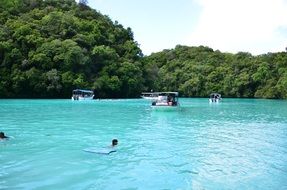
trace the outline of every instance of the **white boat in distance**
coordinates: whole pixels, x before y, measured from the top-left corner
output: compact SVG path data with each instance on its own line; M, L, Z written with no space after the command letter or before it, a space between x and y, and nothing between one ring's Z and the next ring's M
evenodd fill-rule
M141 95L142 98L145 99L152 100L156 100L159 94L159 92L142 92Z
M222 98L221 99L221 94L217 93L214 93L210 94L209 102L212 103L219 103L220 102Z
M92 100L94 96L94 95L93 91L89 90L75 89L77 90L73 90L72 95L72 100Z
M155 108L177 108L179 107L178 96L178 92L159 92L158 96L156 100L152 102L152 107Z

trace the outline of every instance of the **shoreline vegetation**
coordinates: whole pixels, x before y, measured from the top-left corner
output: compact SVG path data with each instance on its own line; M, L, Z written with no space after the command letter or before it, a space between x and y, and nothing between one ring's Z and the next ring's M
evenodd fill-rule
M81 1L77 3L73 0L1 0L0 7L0 98L47 98L56 99L71 98L72 89L94 89L95 99L116 98L138 98L143 91L178 91L181 97L208 97L211 92L219 92L223 97L242 98L256 98L287 99L287 52L268 53L256 56L247 52L231 53L224 53L204 46L192 47L177 45L174 49L164 50L147 56L143 55L138 43L134 39L132 29L123 27L118 21L113 21L108 17L87 6L87 1Z

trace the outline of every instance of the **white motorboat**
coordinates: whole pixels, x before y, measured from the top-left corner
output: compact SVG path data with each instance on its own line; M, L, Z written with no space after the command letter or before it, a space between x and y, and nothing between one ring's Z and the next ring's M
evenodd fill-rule
M94 96L94 95L93 91L89 90L75 89L77 90L73 90L72 99L73 100L92 100Z
M212 103L218 103L222 100L221 95L222 94L217 93L213 93L211 94L210 95L209 102Z
M178 92L159 92L158 96L156 100L152 102L152 107L155 108L177 108L179 107L178 96Z

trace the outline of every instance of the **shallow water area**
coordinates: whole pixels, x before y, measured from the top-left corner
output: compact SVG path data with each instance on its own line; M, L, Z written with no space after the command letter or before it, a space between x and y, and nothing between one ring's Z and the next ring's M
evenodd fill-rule
M0 140L0 189L102 189L206 189L287 189L287 101L279 100L239 99L225 99L219 104L209 104L208 99L180 98L181 105L180 109L165 111L152 110L150 101L142 99L78 101L64 100L0 100L0 130L12 138L8 140ZM117 138L119 142L117 151L107 155L100 155L86 152L82 150L93 147L100 148L110 146L112 138Z

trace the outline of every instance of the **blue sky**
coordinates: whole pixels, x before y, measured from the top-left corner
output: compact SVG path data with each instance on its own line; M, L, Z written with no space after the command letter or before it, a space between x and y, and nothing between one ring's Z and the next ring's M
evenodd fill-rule
M271 52L285 51L285 47L287 47L287 0L172 0L89 0L89 5L93 8L105 15L107 15L114 21L116 20L126 28L130 27L134 33L134 37L145 55L149 55L150 53L173 48L178 44L193 46L204 45L223 52L228 52L235 53L239 51L245 51L256 55Z

